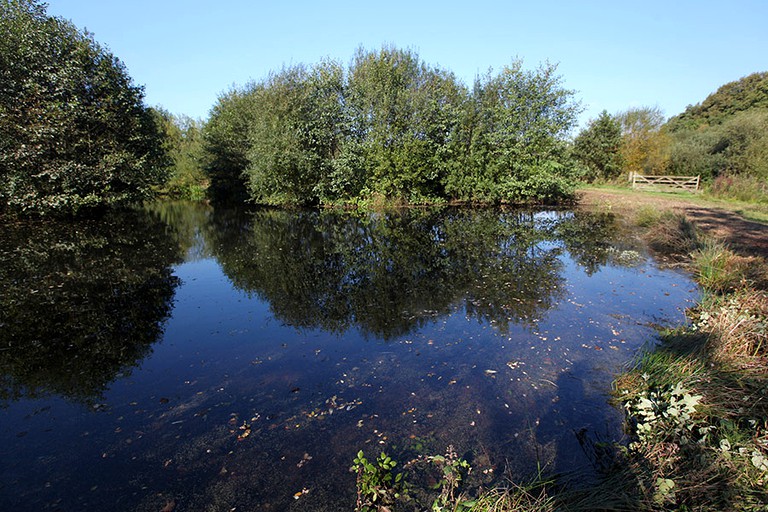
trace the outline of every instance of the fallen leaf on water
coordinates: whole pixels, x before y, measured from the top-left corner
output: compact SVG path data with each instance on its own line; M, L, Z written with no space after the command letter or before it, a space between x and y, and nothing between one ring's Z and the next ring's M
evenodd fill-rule
M309 460L312 460L312 456L311 456L307 453L305 453L302 458L296 466L299 468L303 467Z
M171 500L166 503L166 505L159 511L162 512L172 512L175 510L176 506L175 500Z

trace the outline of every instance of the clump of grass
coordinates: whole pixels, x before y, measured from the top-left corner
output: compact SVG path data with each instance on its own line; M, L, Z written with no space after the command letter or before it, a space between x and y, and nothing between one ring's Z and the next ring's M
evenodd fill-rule
M658 214L658 218L652 221L652 214L648 214L643 218L641 218L641 222L653 222L646 225L647 231L645 237L647 243L653 250L679 259L687 258L693 252L700 248L702 244L702 238L695 226L684 215L670 211L665 211Z
M633 220L636 225L642 227L650 227L656 225L661 220L662 214L662 210L648 205L643 205L634 212Z
M721 241L709 239L705 239L700 248L692 253L692 266L696 273L696 279L706 292L720 294L751 288L764 288L768 282L768 278L765 261L760 257L738 255L732 251Z
M557 502L548 491L546 483L538 482L526 486L510 482L508 486L494 488L481 495L472 505L468 512L554 512L560 509Z
M768 296L766 292L753 289L744 289L728 296L712 299L706 306L695 311L695 328L705 330L709 335L707 341L707 351L710 358L733 365L746 364L753 366L768 362ZM764 376L768 382L768 373Z
M725 244L719 241L707 240L699 249L692 254L693 265L697 272L697 281L706 290L720 294L743 286L746 277L743 259L738 258L735 254L726 248Z

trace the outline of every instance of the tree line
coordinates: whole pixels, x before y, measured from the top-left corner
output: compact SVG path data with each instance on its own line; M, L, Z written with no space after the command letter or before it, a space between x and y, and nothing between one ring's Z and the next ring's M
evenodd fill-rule
M554 66L545 64L534 70L524 70L521 62L514 62L495 74L489 73L477 78L470 89L447 70L425 64L414 51L385 47L375 51L358 50L348 68L331 59L311 66L295 65L272 73L263 80L233 89L219 98L204 129L204 146L211 157L207 167L215 194L242 195L259 204L348 204L380 200L418 203L457 200L475 202L556 202L572 196L576 173L567 148L566 136L575 123L579 108L573 92L564 88Z
M571 199L578 180L616 181L625 173L701 175L716 192L768 197L768 73L757 73L726 85L705 100L668 121L658 108L634 108L613 115L603 112L571 140L580 107L574 92L565 88L555 66L547 63L528 71L518 60L496 72L488 71L466 86L451 71L424 63L415 52L388 46L372 51L359 48L348 66L331 59L311 65L293 65L220 95L205 122L144 105L144 89L134 84L122 62L69 21L49 16L40 0L0 0L0 212L70 215L138 202L157 194L194 199L209 197L271 205L375 205L381 203L555 203Z
M477 78L471 88L463 84L450 71L424 63L415 52L386 46L376 51L358 50L349 67L332 60L288 67L220 96L205 124L144 105L142 88L134 85L123 63L69 21L47 15L45 5L36 0L1 0L0 5L0 107L2 114L0 125L0 193L4 209L26 213L75 213L142 200L159 191L172 196L200 196L207 185L214 195L272 205L356 204L380 200L413 203L459 200L477 202L555 202L572 197L576 174L567 147L566 136L575 124L579 108L573 92L564 88L553 64L525 71L520 61Z

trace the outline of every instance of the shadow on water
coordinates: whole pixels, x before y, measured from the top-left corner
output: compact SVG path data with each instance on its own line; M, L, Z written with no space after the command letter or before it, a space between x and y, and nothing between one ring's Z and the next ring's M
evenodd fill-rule
M0 239L0 393L0 400L5 403L23 398L39 398L51 395L59 395L74 401L92 404L99 399L109 384L120 376L127 374L151 352L151 347L162 335L164 321L170 316L174 292L179 282L172 274L171 266L178 261L178 252L163 223L142 211L114 213L104 219L73 223L52 221L11 223L2 225Z

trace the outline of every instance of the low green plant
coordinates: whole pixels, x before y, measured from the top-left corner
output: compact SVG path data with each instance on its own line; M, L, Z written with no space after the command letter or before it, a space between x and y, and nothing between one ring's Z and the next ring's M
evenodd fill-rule
M715 293L721 293L732 290L738 287L744 282L745 276L743 265L738 265L739 259L722 242L713 240L706 240L701 248L694 252L692 257L698 283L706 290Z
M383 512L390 509L389 507L407 494L402 472L396 474L392 471L398 463L382 452L374 463L369 462L361 449L357 455L350 470L356 474L357 497L356 512Z
M655 207L648 205L643 205L634 214L634 222L637 226L644 227L651 227L660 221L662 215L662 211Z
M471 471L471 466L467 461L458 457L454 447L451 444L446 451L446 455L427 456L427 460L438 468L441 474L441 477L435 487L440 489L442 493L433 501L432 508L432 512L441 512L450 510L458 512L468 510L475 504L475 500L469 500L457 492L465 475Z
M682 382L678 382L674 387L667 386L649 389L644 393L626 402L624 407L635 426L635 431L640 443L649 443L672 439L678 440L682 445L694 440L699 440L706 435L706 429L699 424L693 417L703 396L693 394L683 386Z

